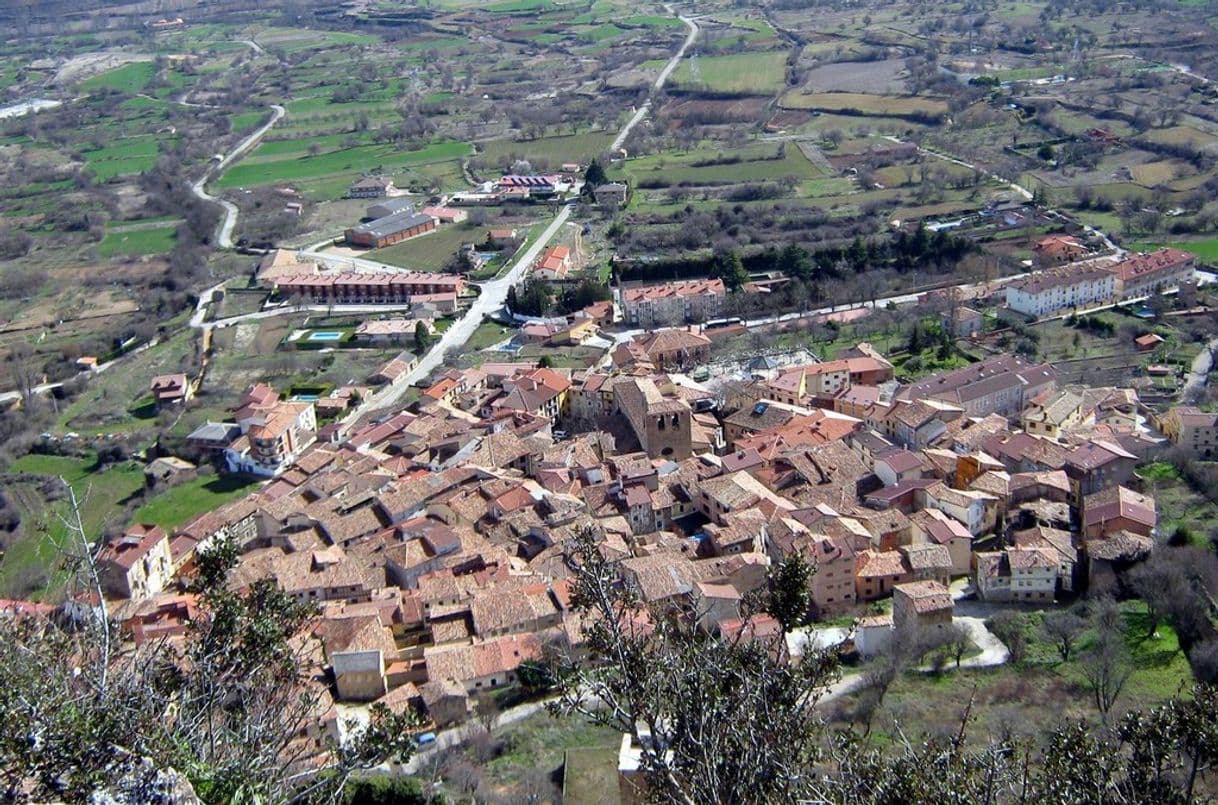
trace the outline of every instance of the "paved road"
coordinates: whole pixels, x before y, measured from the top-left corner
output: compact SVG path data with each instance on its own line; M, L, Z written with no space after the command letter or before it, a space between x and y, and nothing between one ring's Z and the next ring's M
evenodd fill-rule
M957 614L953 619L953 623L961 626L968 631L970 637L981 651L978 655L963 659L960 665L960 669L976 669L996 667L1006 663L1010 656L1007 647L984 626L985 617ZM818 705L826 703L866 687L868 680L867 672L863 671L844 676L832 685L817 701ZM929 674L934 670L928 666L916 670ZM952 662L948 667L946 674L956 669Z
M689 28L689 32L681 47L663 68L653 85L653 91L661 89L686 53L696 39L699 33L699 27L693 18L677 15L680 20ZM649 114L651 107L651 100L647 99L637 110L610 145L609 151L618 151L634 127ZM671 15L675 12L670 5L665 7Z
M493 280L480 284L480 295L463 317L453 324L420 360L417 366L386 396L376 401L368 400L351 414L351 419L394 407L413 385L439 367L448 351L461 349L484 319L504 306L509 289L523 279L534 261L566 223L571 213L571 205L563 207L539 238L520 255L508 271ZM350 266L373 271L400 271L397 267L362 258L335 256L318 251L328 240L300 252L305 256L333 266ZM681 47L661 72L653 86L660 90L698 34L699 28L692 19L677 15L691 29ZM620 131L611 148L619 147L631 130L647 113L649 103L642 106Z
M246 137L217 163L211 166L201 178L191 185L192 192L201 199L220 205L225 210L225 217L220 227L217 242L218 248L229 249L233 248L232 235L240 212L235 204L207 193L204 186L213 175L222 175L225 169L257 144L262 138L285 114L286 110L281 105L271 105L273 113L269 121Z
M571 206L565 206L538 239L519 256L509 271L498 278L480 285L481 293L464 316L445 331L440 338L399 385L397 389L380 400L361 409L361 414L392 407L398 402L412 384L426 377L441 364L446 352L451 349L460 349L486 317L504 306L510 287L520 282L538 256L563 226L571 214Z

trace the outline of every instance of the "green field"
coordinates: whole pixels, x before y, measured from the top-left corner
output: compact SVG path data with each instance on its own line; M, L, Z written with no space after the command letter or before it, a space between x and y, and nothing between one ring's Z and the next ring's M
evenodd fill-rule
M772 95L781 91L786 84L785 74L787 54L781 50L720 56L702 57L697 59L700 79L696 78L690 59L683 60L671 76L670 85L676 90L695 90L736 95Z
M333 46L337 47L353 45L374 45L382 41L375 35L306 29L272 28L259 33L254 40L269 50L279 50L289 54L315 48Z
M266 119L267 115L263 112L249 112L232 115L230 118L232 131L235 133L253 129L260 123Z
M500 165L516 159L532 159L545 158L555 168L563 162L574 162L585 164L602 153L608 148L615 136L613 132L588 132L579 134L543 137L534 140L520 141L509 139L499 139L477 143L478 158Z
M133 513L133 522L159 525L168 531L185 524L196 517L252 492L260 482L243 476L223 475L205 475L168 489L152 498Z
M220 188L249 187L270 184L301 182L320 179L329 179L341 186L374 169L391 170L432 163L457 160L469 153L470 147L465 143L450 141L434 143L416 151L402 151L391 145L363 145L326 151L311 157L308 153L309 141L280 141L262 144L247 158L227 171L216 184Z
M80 83L80 89L85 91L116 90L129 94L139 93L152 79L156 70L155 64L151 62L133 62L99 74Z
M64 505L50 505L35 484L14 484L5 490L22 514L22 538L10 547L0 562L0 590L7 591L27 585L32 579L52 577L51 587L64 580L55 577L55 572L66 553L80 554L80 546L69 542L70 534L58 517L66 512ZM123 501L140 491L144 485L143 469L131 461L94 473L95 457L79 458L32 454L18 459L10 466L10 472L64 478L82 501L82 521L89 538L95 541L106 527L117 525L122 512Z
M616 758L621 734L609 728L592 725L578 716L555 717L543 712L503 728L496 736L502 741L502 752L486 764L485 771L488 783L493 784L494 790L520 793L518 787L531 775L542 769L548 774L559 769L568 750L586 748L599 750L603 755L589 767L585 766L585 773L571 779L574 789L570 798L563 800L574 805L590 805L606 801L619 802L616 779ZM608 779L612 784L610 790L592 790L587 786ZM604 776L596 769L611 766L612 776ZM509 797L509 801L525 801L522 796ZM595 799L585 798L589 794L595 794Z
M490 321L486 321L480 325L466 342L464 352L469 353L485 349L511 337L515 331Z
M502 0L482 6L483 11L494 13L514 14L537 13L553 10L557 6L550 0Z
M1207 262L1218 262L1218 237L1200 240L1186 241L1182 240L1169 243L1137 242L1130 244L1129 248L1136 251L1153 251L1160 248L1169 247L1179 249L1194 254L1201 260Z
M627 162L619 171L637 187L655 187L685 185L717 185L769 180L790 176L803 180L820 178L824 175L816 166L812 165L797 147L787 145L784 156L778 157L780 147L770 144L760 144L725 152L702 149L682 154L668 153L656 156L643 157ZM722 159L735 160L716 164L698 164L718 161Z
M387 247L369 252L368 258L409 269L424 271L441 271L453 257L462 244L469 242L477 243L485 240L486 228L466 223L451 225L442 225L434 232Z
M176 224L175 226L159 227L124 230L108 230L104 238L97 246L98 257L108 258L116 256L137 256L167 253L173 249L176 239Z
M86 162L89 170L99 182L104 182L118 176L135 174L148 170L154 166L160 152L160 143L156 137L148 135L117 139L114 144L91 150L81 152L81 156Z

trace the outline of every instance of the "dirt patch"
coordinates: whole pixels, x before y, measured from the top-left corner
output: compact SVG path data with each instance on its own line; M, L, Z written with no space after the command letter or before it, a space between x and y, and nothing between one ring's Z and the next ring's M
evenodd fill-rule
M606 86L612 89L635 89L649 86L655 81L659 71L632 69L617 71L605 79Z
M155 60L152 55L113 51L80 55L70 59L59 68L54 78L55 83L73 83L132 62L146 62Z
M663 116L679 120L684 123L699 125L741 122L752 122L760 119L768 105L768 99L757 97L734 99L707 99L687 100L670 103L664 106L659 114Z
M40 300L35 303L26 305L10 320L0 326L0 333L52 327L131 313L139 310L139 304L132 299L116 291L104 291L97 293L86 293L81 289L75 288L53 297Z
M846 62L829 64L809 70L803 86L810 92L861 92L879 94L899 94L906 91L904 76L907 72L903 60L891 59L871 62Z
M772 131L780 131L798 128L810 122L813 118L811 113L794 110L781 110L772 117L766 127Z
M133 183L125 183L117 186L111 185L109 189L115 194L120 219L135 218L145 207L149 196Z

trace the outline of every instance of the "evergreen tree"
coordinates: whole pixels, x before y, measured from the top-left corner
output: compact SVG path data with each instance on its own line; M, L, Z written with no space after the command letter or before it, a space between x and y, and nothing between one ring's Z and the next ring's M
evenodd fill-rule
M855 272L863 272L868 266L868 250L861 237L856 236L847 251L846 258Z
M777 256L776 266L785 276L806 281L812 277L813 271L813 264L807 250L795 243L788 243Z
M711 277L722 279L730 291L737 291L749 281L749 276L737 251L730 251L717 253L712 262Z
M427 352L432 342L432 336L424 322L420 321L416 323L414 334L415 352L421 355Z
M782 624L784 632L807 624L812 603L810 585L815 568L796 550L788 556L774 569L770 572L767 582L768 600L766 610Z
M607 177L603 168L597 159L593 159L585 170L583 187L581 191L583 195L590 195L599 186L606 183Z

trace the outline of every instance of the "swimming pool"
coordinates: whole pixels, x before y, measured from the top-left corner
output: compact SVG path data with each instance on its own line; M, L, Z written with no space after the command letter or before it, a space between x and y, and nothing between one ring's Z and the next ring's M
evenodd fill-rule
M293 396L293 401L317 403L321 397L316 394L298 394Z
M344 333L337 331L318 331L311 333L308 337L308 341L337 341L343 338Z

